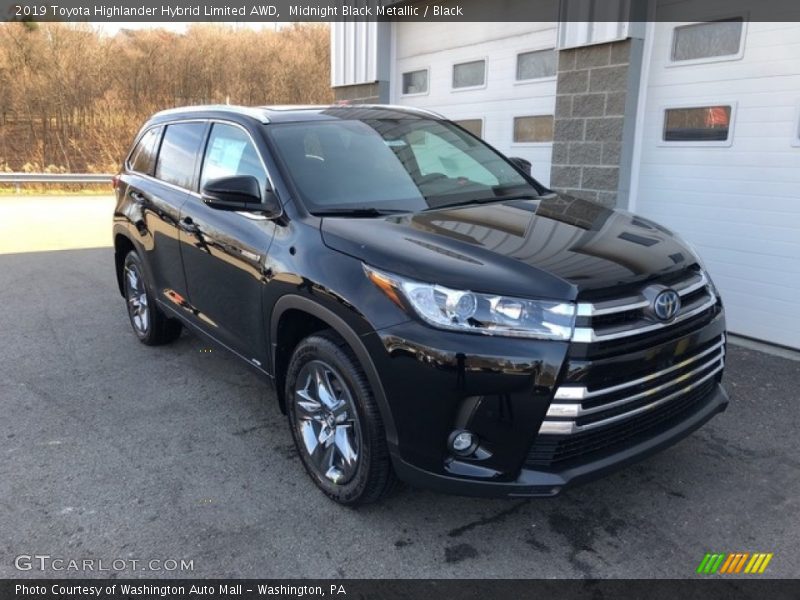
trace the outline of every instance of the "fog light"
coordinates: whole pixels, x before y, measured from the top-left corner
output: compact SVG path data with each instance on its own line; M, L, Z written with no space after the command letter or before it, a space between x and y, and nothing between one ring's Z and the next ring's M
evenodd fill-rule
M475 436L471 432L462 430L463 431L457 431L452 433L450 439L450 447L453 452L460 455L467 455L472 453L477 445Z

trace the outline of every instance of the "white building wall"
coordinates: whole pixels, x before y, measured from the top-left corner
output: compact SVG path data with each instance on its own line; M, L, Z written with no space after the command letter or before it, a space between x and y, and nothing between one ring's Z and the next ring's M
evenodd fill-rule
M679 23L655 23L649 72L641 131L641 152L638 187L634 210L666 225L697 246L725 300L729 328L733 332L800 349L800 163L800 23L751 22L746 24L742 55L729 60L706 60L691 64L669 63L673 31ZM665 108L719 104L732 104L730 144L674 143L662 141Z

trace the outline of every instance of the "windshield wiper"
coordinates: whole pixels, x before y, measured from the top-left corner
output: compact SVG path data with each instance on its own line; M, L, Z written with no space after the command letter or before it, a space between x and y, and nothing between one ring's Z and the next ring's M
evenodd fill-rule
M534 200L542 198L539 195L531 193L526 193L524 194L514 194L506 196L500 196L477 198L451 203L441 205L428 208L426 211L431 211L477 204L484 204L496 202L503 202L513 200Z
M375 217L393 214L404 213L408 212L407 210L397 209L380 209L372 207L356 207L348 208L342 207L313 211L314 216L335 216L360 217L364 218Z

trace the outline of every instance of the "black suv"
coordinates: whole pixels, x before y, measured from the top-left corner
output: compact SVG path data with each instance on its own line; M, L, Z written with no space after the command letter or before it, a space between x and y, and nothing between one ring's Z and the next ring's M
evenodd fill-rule
M148 346L171 342L186 325L225 347L273 381L303 463L314 482L333 500L352 505L378 500L398 479L447 492L495 496L546 496L660 450L682 438L725 409L728 400L720 384L725 356L725 326L721 300L695 253L673 233L644 218L552 192L534 180L522 159L509 159L458 126L431 112L386 106L255 108L212 106L169 110L155 115L143 126L115 183L117 199L113 228L118 282L136 336Z

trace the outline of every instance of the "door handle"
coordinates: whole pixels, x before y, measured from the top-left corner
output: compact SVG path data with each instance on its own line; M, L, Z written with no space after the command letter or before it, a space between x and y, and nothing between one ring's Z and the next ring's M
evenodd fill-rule
M187 216L182 219L179 224L180 229L187 233L196 235L200 233L200 228L196 225L191 217Z
M129 191L128 195L134 202L138 204L142 204L145 202L145 198L141 193L134 191Z

